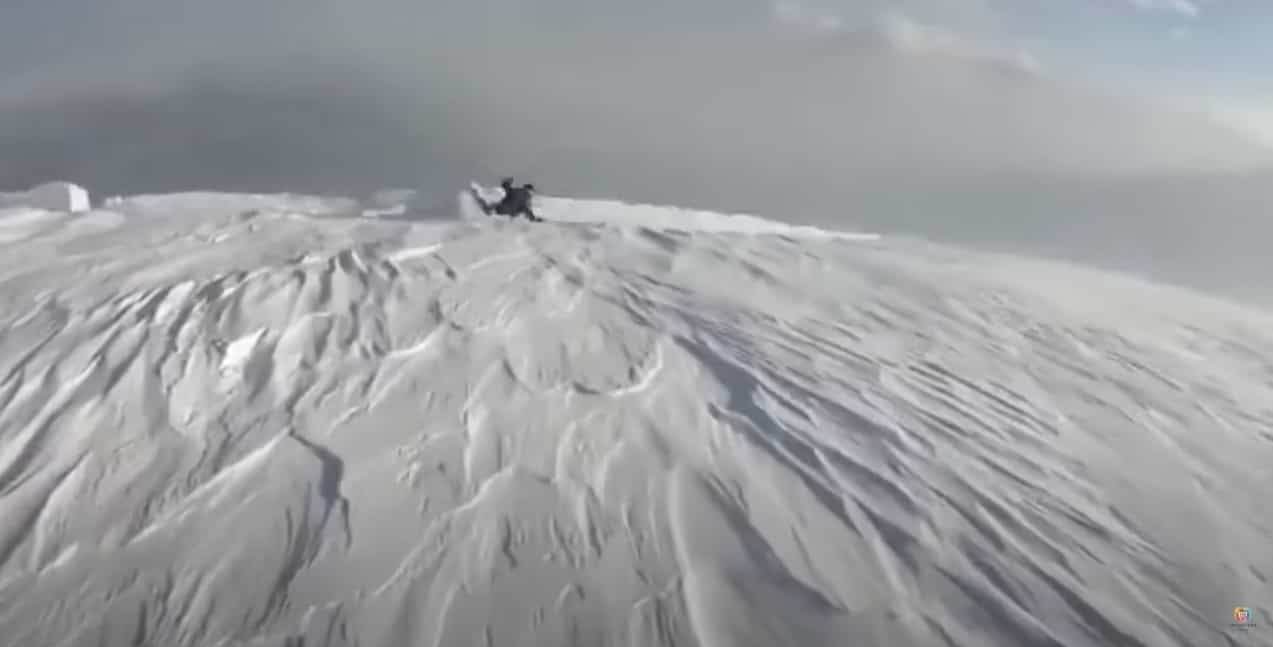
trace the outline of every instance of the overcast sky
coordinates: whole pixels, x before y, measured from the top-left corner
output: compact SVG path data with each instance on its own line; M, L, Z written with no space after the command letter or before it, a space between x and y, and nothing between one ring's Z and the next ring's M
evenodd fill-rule
M1263 199L1273 148L1273 4L1255 0L513 0L44 0L0 3L0 190L54 177L76 180L101 193L195 189L361 192L384 186L417 186L447 196L465 181L516 173L553 192L752 211L798 221L857 225L1022 248L1057 247L1073 258L1097 254L1103 262L1145 256L1138 269L1187 282L1201 275L1189 254L1242 258L1240 283L1267 269L1251 238L1273 232L1273 224L1231 211ZM1114 217L1134 232L1142 219L1157 228L1162 250L1130 253L1093 232ZM1197 250L1199 213L1246 224L1221 229L1211 249Z
M101 159L116 166L99 180L128 189L179 183L217 179L307 185L307 170L253 169L255 138L285 157L292 136L299 152L313 149L325 122L338 127L326 136L354 158L383 153L386 166L356 165L388 182L403 182L407 174L518 170L592 182L599 167L621 174L640 158L658 157L660 167L684 157L676 172L722 163L731 174L766 175L772 170L758 158L780 156L779 168L799 162L831 177L863 167L928 174L948 167L1110 173L1185 168L1211 170L1256 164L1273 144L1273 75L1273 5L1237 0L642 0L363 0L220 0L46 0L5 4L0 12L0 109L35 169L9 163L0 179L14 181L37 171L82 170L95 179ZM203 154L180 147L189 178L165 162L164 180L148 181L147 155L165 161L179 138L205 144ZM154 133L102 133L135 124L150 121Z

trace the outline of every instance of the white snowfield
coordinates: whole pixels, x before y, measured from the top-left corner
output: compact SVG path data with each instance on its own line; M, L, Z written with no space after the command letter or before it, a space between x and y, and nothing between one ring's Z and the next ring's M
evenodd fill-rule
M1273 645L1273 316L1100 272L882 238L842 237L782 225L582 201L546 201L544 224L490 220L429 221L379 204L373 218L345 201L277 196L190 195L111 200L109 210L66 216L0 248L0 643L7 647L152 646L396 647L411 646L1098 646ZM1250 606L1254 627L1233 625L1235 606Z

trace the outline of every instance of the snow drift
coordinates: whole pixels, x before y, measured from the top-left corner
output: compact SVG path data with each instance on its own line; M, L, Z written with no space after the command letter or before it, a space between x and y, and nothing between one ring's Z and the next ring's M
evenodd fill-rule
M316 198L188 195L115 200L93 228L52 225L0 250L0 640L7 645L130 645L373 646L428 645L1131 645L1270 644L1273 513L1257 493L1273 491L1273 320L1267 314L1098 272L890 239L844 238L760 222L578 201L548 201L543 225L495 220L424 222L379 204L374 214ZM1233 627L1232 607L1251 606L1256 627Z
M80 212L88 211L91 207L89 194L84 188L65 182L50 182L33 188L25 192L13 194L0 193L0 207L16 206L53 211Z

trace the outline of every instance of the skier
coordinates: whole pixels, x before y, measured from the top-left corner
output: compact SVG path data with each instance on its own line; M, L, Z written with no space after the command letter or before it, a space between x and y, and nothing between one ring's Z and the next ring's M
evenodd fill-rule
M534 187L530 182L520 187L513 186L513 178L504 178L500 185L504 192L503 198L496 204L487 208L487 212L516 218L521 215L533 222L541 222L542 218L536 215L532 208L532 203L534 191Z

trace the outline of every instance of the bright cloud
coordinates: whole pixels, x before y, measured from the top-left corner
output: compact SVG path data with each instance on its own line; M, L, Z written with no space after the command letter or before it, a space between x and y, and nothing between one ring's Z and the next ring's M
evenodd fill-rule
M1212 106L1209 111L1213 118L1219 122L1248 134L1261 141L1268 146L1273 147L1273 106L1250 105L1227 102Z
M774 5L774 16L781 24L822 34L831 34L869 48L873 46L903 55L928 56L988 64L1025 73L1036 73L1042 68L1039 60L1031 53L1022 49L996 45L991 39L973 37L936 22L916 18L911 14L897 7L886 8L865 17L847 18L844 14L790 0L782 0Z
M1192 0L1129 0L1133 6L1141 10L1150 11L1168 12L1192 18L1201 15L1202 10L1199 4Z

